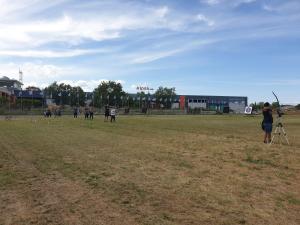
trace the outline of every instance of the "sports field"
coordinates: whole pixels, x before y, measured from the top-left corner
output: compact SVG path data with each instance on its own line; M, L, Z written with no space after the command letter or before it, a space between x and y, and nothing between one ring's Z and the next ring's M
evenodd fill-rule
M103 122L103 118L99 116L92 121L86 121L81 118L75 119L67 117L46 119L41 117L16 118L9 121L0 119L0 224L73 224L90 225L94 224L121 225L147 224L151 225L172 224L184 225L195 224L257 224L281 224L295 225L300 224L300 116L285 117L285 126L292 146L276 144L270 147L262 143L263 135L260 126L261 117L227 116L119 116L116 123Z

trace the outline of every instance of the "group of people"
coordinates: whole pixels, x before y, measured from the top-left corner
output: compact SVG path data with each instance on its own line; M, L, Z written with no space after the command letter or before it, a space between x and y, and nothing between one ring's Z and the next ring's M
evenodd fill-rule
M105 118L104 120L105 122L109 121L109 116L110 118L110 122L115 122L116 120L116 109L114 107L110 107L107 105L106 104L104 114ZM94 112L93 108L89 107L85 107L84 109L84 113L85 119L89 119L93 120L94 116ZM80 113L80 112L79 108L75 107L73 110L73 117L76 118L77 118Z
M86 107L85 108L85 119L89 119L93 120L94 116L94 112L92 108Z
M53 112L52 114L52 110L48 108L45 112L44 110L44 117L48 117L46 118L52 117L52 115L53 113L55 117L57 116L61 116L62 114L61 115L61 110L58 108L53 110Z
M104 121L107 122L109 119L109 115L110 117L110 122L115 122L116 120L116 109L114 108L110 108L107 104L105 107L105 117Z
M94 116L94 112L93 108L89 107L85 107L84 109L84 113L85 119L89 119L93 120ZM78 116L80 113L80 109L76 107L73 110L73 116L74 118L78 118Z

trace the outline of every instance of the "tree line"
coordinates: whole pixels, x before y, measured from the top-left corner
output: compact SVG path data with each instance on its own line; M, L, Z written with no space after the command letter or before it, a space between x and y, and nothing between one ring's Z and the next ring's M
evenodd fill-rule
M91 105L98 107L102 107L105 105L128 106L135 107L141 107L150 105L150 94L143 91L138 92L135 99L123 90L122 84L118 83L114 81L103 81L90 93L85 93L80 86L72 86L68 84L54 82L47 87L42 90L45 98L53 99L56 104L59 105L84 106L87 100L89 100ZM161 86L155 91L154 96L151 100L158 103L163 101L164 107L171 107L171 103L174 99L175 101L176 91L174 87L170 88ZM29 87L27 89L32 89L35 87Z

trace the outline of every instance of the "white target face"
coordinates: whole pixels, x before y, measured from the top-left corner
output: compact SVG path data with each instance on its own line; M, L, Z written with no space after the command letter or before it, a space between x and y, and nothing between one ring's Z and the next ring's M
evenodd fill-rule
M252 107L247 106L245 109L245 112L244 113L248 115L252 114Z

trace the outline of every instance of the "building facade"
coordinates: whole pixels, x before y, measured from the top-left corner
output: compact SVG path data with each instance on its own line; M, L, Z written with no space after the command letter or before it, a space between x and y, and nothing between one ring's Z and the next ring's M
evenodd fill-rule
M158 99L153 95L149 94L140 98L137 94L129 94L130 98L137 101L141 102L140 105L146 105L155 108L165 108L168 106L173 109L183 109L181 110L190 109L199 109L217 111L223 112L227 112L231 111L237 113L244 113L245 108L248 104L248 98L243 96L219 96L197 95L176 95L171 98L167 98L163 99L163 98Z
M224 112L229 110L238 113L243 113L245 108L248 104L248 98L243 96L217 96L195 95L187 95L185 96L179 96L178 101L180 108L188 108L192 109L199 108L208 110L212 110ZM184 99L184 103L182 102ZM179 100L182 99L181 101Z
M28 99L33 99L43 101L44 97L43 93L40 89L36 88L34 88L26 90L22 90L22 85L23 85L20 81L13 79L9 79L9 78L5 76L0 78L0 95L1 97L7 99L5 100L9 100L10 103L15 103L17 98Z
M4 76L0 78L0 96L1 98L6 100L10 103L15 103L17 97L14 94L14 90L21 90L22 84L22 83L18 81L13 79L9 79L8 77Z

